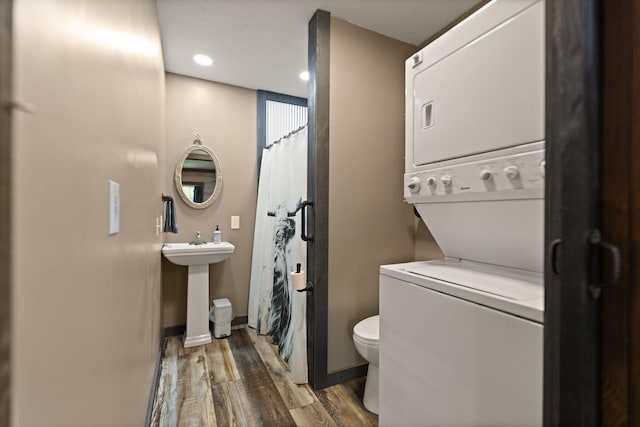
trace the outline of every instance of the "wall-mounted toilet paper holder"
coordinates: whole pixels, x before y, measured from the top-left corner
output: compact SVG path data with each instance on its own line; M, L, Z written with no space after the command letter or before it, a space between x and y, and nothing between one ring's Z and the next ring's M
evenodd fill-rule
M303 289L300 289L296 291L298 292L313 292L313 284L311 282L307 282L307 286Z
M291 277L292 287L298 292L313 292L313 286L311 282L306 282L305 277L305 272L301 271L301 264L297 262L296 267L296 272L291 272Z

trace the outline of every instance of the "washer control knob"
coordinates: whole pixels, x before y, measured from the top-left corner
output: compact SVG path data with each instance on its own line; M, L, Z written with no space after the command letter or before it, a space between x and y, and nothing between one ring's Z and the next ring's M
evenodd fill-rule
M440 177L440 181L444 184L443 185L447 187L451 185L452 180L450 176L448 175L444 175Z
M407 185L411 193L418 193L420 189L420 180L419 178L414 176L415 177L410 178Z
M504 168L503 171L508 179L512 180L516 179L519 175L519 169L516 165L511 165Z
M544 160L542 160L539 165L539 170L540 174L544 179L545 175L545 171L546 161Z
M486 182L491 180L493 177L493 175L491 171L489 170L483 170L480 174L480 179L481 179Z
M435 187L436 185L436 179L433 177L428 177L426 180L426 184L430 187Z

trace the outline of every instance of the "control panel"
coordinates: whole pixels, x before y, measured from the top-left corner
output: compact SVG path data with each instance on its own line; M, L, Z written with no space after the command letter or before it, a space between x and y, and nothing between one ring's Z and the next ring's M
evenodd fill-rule
M405 174L404 183L404 198L411 202L415 198L419 198L423 201L429 201L424 199L436 198L440 199L444 196L465 195L487 196L491 193L507 192L511 194L518 190L544 189L545 165L544 149L528 152L489 158L425 170Z

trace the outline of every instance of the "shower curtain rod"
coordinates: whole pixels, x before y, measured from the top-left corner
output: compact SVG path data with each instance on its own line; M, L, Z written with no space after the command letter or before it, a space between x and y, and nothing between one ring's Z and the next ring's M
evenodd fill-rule
M295 130L280 138L271 144L265 147L267 149L269 149L276 144L280 143L283 140L292 136L303 129L308 125L306 124L301 126Z

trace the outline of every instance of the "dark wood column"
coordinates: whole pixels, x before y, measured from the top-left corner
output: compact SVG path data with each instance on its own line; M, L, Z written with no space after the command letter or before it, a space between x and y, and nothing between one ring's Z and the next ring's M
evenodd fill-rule
M611 279L613 274L610 264L606 264L603 273L602 312L602 426L634 426L640 423L640 197L640 2L636 0L609 0L603 3L603 103L602 192L602 227L604 239L619 248L621 257L620 279L616 282Z

